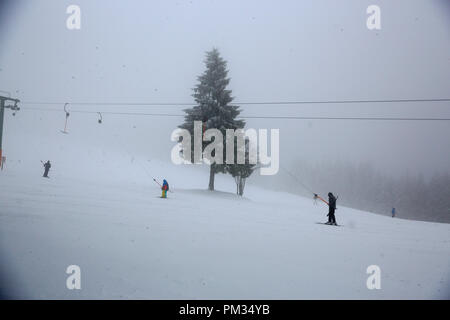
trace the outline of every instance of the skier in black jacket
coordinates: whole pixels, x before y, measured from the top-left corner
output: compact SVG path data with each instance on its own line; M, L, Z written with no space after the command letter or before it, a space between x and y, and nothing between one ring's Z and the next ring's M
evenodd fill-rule
M48 160L47 162L43 164L44 168L44 172L43 177L47 177L48 179L48 173L51 167L50 161Z
M329 207L328 220L327 224L337 225L335 217L336 203L337 198L330 192L328 194L329 199L328 203Z

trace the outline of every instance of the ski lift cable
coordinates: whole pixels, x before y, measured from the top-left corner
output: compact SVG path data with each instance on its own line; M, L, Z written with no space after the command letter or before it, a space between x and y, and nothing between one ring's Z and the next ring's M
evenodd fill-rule
M450 98L430 98L426 99L376 99L372 100L368 99L344 100L311 100L289 101L249 101L233 102L234 105L296 105L319 104L341 104L386 103L407 103L430 102L450 102ZM114 106L188 106L194 106L198 105L197 103L187 102L89 102L85 101L75 102L69 102L73 105L91 105ZM29 101L23 101L22 104L47 105L56 105L61 104L61 102Z
M328 202L321 197L316 193L314 192L299 179L289 171L285 168L282 166L280 166L281 169L301 185L304 189L313 194L314 198L314 200L319 199L328 205Z
M123 143L119 142L120 141L116 139L114 140L119 147L120 148L122 148L127 154L133 158L133 161L136 161L146 174L146 175L159 185L162 186L146 168L142 163L141 164L138 158L137 160L125 146ZM172 192L174 191L169 189L169 192L174 193Z
M279 167L292 178L296 181L306 190L314 195L316 195L316 193L314 192L307 186L294 175L292 173L282 166Z
M119 148L119 150L124 150L130 157L134 159L134 157L125 145L121 143L118 139L113 139L113 140L117 145ZM102 118L101 114L99 111L98 113L100 117L99 122L100 124L102 120ZM150 175L144 167L144 169L145 173L150 176ZM102 138L106 135L103 133L102 136ZM105 132L103 130L100 132Z
M346 120L353 121L351 120L362 121L450 121L450 118L410 117L321 117L291 116L253 116L239 116L240 119L264 119L287 120ZM129 112L124 112L102 111L102 114L119 115L142 116L149 116L172 117L185 117L185 114L157 113ZM22 108L22 110L39 111L57 111L59 110L47 108ZM98 111L72 110L71 113L82 113L86 114L99 113Z

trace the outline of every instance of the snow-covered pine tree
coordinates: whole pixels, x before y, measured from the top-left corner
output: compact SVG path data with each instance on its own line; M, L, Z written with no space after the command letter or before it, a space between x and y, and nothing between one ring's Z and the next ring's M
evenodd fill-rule
M241 164L237 164L237 156L238 152L237 145L237 140L235 137L235 159L234 164L227 164L226 171L232 175L235 180L236 186L236 191L237 195L242 196L244 192L245 184L246 180L253 172L256 168L256 164L250 164L249 161L250 157L249 156L249 139L246 137L244 146L245 150L245 163Z
M224 138L223 158L225 163L226 153L226 149L225 145L226 129L239 129L245 127L245 121L235 119L240 113L239 106L230 105L233 99L231 95L231 90L226 89L230 81L228 77L227 63L220 55L219 51L215 48L210 51L206 52L206 57L205 61L206 69L203 74L198 77L198 83L194 89L193 97L198 105L184 110L186 114L184 122L179 128L186 129L191 133L192 159L186 159L193 162L194 150L193 134L194 132L194 121L202 121L204 131L213 128L220 130ZM226 169L226 164L220 164L212 163L210 167L209 190L214 190L214 178L216 173L224 173ZM203 142L202 151L205 147L210 142Z

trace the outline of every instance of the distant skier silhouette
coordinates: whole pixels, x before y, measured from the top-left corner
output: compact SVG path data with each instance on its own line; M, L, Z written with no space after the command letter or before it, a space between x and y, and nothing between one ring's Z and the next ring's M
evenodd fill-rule
M396 214L396 209L394 208L396 207L392 208L392 213L391 211L392 215L392 218L394 218Z
M167 193L169 189L169 185L167 181L164 178L163 183L163 185L161 187L162 193L161 198L167 198Z
M44 177L48 178L48 174L51 167L50 161L49 160L45 163L43 163L44 168L44 172L43 177Z
M328 220L327 224L337 225L335 217L336 203L337 198L330 192L328 194L329 199L328 203L329 207Z

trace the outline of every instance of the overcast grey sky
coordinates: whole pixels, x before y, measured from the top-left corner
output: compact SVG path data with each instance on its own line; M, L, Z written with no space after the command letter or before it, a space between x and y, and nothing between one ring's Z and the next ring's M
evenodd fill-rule
M191 95L197 77L204 69L204 52L216 46L228 62L230 85L236 101L352 100L450 98L450 7L446 0L414 1L361 1L143 1L55 0L51 1L18 1L2 15L0 59L0 90L5 90L25 102L95 101L100 102L193 102ZM387 173L420 172L427 176L439 171L450 172L450 122L384 122L350 121L248 120L247 128L280 128L281 150L281 165L300 157L309 161L336 160L349 160L355 163L368 162ZM173 144L170 140L170 133L183 119L177 118L118 116L105 116L101 140L96 140L96 115L73 114L70 119L70 131L85 133L78 142L82 145L90 144L106 148L116 148L115 139L120 139L133 152L168 160ZM277 115L355 117L450 117L450 102L428 103L272 106L243 106L243 115ZM65 124L61 105L45 105L26 104L14 119L8 112L5 118L4 150L12 159L26 156L37 138L50 144ZM93 106L71 106L72 110L158 112L180 113L181 107L152 108L117 106ZM375 3L381 7L381 30L371 31L366 28L366 7ZM66 7L75 3L81 7L81 30L67 30L66 25ZM56 155L49 149L38 157L54 159ZM36 111L29 108L58 108L61 112Z

